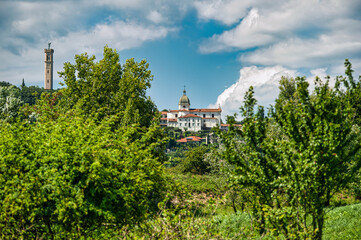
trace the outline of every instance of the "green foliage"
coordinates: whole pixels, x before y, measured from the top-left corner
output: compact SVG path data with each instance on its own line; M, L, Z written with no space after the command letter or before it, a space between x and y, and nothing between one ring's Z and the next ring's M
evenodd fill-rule
M178 168L180 172L186 173L189 172L199 174L205 174L210 172L209 166L210 166L208 162L205 159L205 155L208 151L208 148L205 146L196 146L185 152L186 158L178 164L177 168Z
M302 238L309 237L321 240L325 213L323 208L328 205L331 197L351 181L354 174L361 166L359 153L360 147L358 134L353 131L353 106L345 95L340 94L340 88L331 89L327 81L323 84L319 78L315 79L316 86L312 96L308 92L308 84L303 77L289 80L283 78L281 82L280 95L276 102L276 106L271 118L266 118L262 106L255 110L256 103L252 86L246 94L244 104L241 108L243 119L242 131L231 126L229 131L221 134L225 150L223 156L227 161L235 166L234 183L250 191L246 205L252 216L252 224L262 234L267 231L275 235L283 234L288 238Z
M43 89L45 88L41 88L37 86L30 86L28 87L24 85L24 86L21 87L21 93L20 91L21 99L24 104L34 105L39 98L40 100L40 97L42 93L48 91Z
M12 84L8 83L10 82L0 81L0 87L5 87L12 86Z
M201 175L186 173L188 174L183 174L175 173L173 172L172 174L175 180L175 182L181 185L187 189L190 193L204 193L208 194L221 196L225 193L227 189L227 185L225 181L220 177L212 175Z
M20 90L16 87L12 85L8 86L0 86L0 119L6 120L7 121L11 121L15 120L18 115L19 111L20 108L23 103L20 97Z
M0 230L1 238L78 238L86 236L99 227L106 225L110 228L119 228L125 225L133 226L146 218L148 214L156 209L157 203L162 197L165 191L165 177L162 164L165 159L163 152L164 143L160 129L156 126L152 126L148 130L135 125L129 126L112 131L115 118L101 124L96 124L92 121L76 117L72 118L60 116L56 121L40 122L36 124L17 123L12 125L2 123L0 130L0 197Z
M123 67L119 62L119 54L114 50L106 46L104 49L103 59L98 62L94 62L95 56L88 57L87 53L75 56L75 64L67 63L64 64L64 71L59 73L67 87L63 91L63 100L61 103L65 111L74 109L82 115L88 118L93 118L99 121L110 116L115 115L119 116L119 121L118 125L126 126L134 123L138 123L142 126L150 126L153 120L156 107L149 97L146 96L146 91L151 85L150 83L153 77L148 69L148 63L144 60L138 63L131 59L127 59Z

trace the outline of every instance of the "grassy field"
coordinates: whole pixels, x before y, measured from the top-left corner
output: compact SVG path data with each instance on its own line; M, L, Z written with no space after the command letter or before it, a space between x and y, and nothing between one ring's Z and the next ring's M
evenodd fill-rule
M181 228L182 234L182 238L189 239L205 238L210 239L274 239L276 238L265 236L259 236L252 228L251 221L246 211L242 212L234 213L230 203L226 198L226 194L225 183L220 179L205 175L179 174L175 176L177 181L182 182L187 189L192 193L193 200L197 200L202 203L194 217L182 220L186 224ZM351 197L344 194L338 194L331 201L331 207L326 209L325 225L323 231L323 239L333 239L352 240L361 239L361 204ZM281 237L276 239L283 239ZM177 229L172 230L177 231Z

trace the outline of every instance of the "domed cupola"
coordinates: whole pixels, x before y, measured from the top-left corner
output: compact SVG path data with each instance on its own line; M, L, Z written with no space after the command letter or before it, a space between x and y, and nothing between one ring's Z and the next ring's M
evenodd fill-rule
M190 101L188 97L186 95L186 91L184 88L183 93L183 97L182 95L179 101L179 110L189 110L190 105Z

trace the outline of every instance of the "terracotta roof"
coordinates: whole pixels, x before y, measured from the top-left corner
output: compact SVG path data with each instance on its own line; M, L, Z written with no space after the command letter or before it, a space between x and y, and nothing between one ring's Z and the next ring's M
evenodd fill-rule
M175 118L168 118L168 122L177 122L177 119Z
M192 118L196 117L197 118L201 118L201 117L194 114L187 114L178 118Z
M187 142L194 141L198 142L203 140L203 139L197 136L191 136L177 140L177 142Z
M160 118L160 120L167 120L167 118Z
M182 139L175 141L178 142L187 142L187 139L186 138L182 138Z
M165 111L159 112L163 115L165 115L169 112Z
M221 124L221 127L228 127L231 125L229 124ZM242 127L242 125L240 124L233 124L233 126L238 127Z

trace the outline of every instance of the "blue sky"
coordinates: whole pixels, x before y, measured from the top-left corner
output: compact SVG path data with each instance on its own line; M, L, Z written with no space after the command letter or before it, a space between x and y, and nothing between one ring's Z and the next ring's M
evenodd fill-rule
M185 84L193 108L222 106L224 116L237 112L241 104L244 93L251 85L255 86L256 96L260 103L264 105L272 104L278 93L277 83L281 76L307 76L311 84L315 76L336 76L344 73L343 63L345 58L349 58L353 64L356 78L361 72L361 2L357 0L307 0L297 1L275 0L199 0L195 1L187 0L122 0L12 1L0 0L0 81L7 81L20 86L23 77L27 85L43 86L44 72L44 49L50 41L54 50L55 72L61 71L64 62L73 62L75 54L87 52L101 59L104 44L116 49L121 54L122 63L127 58L133 57L137 60L145 59L149 62L154 78L149 94L160 109L175 109ZM60 78L55 74L55 88L59 87Z

